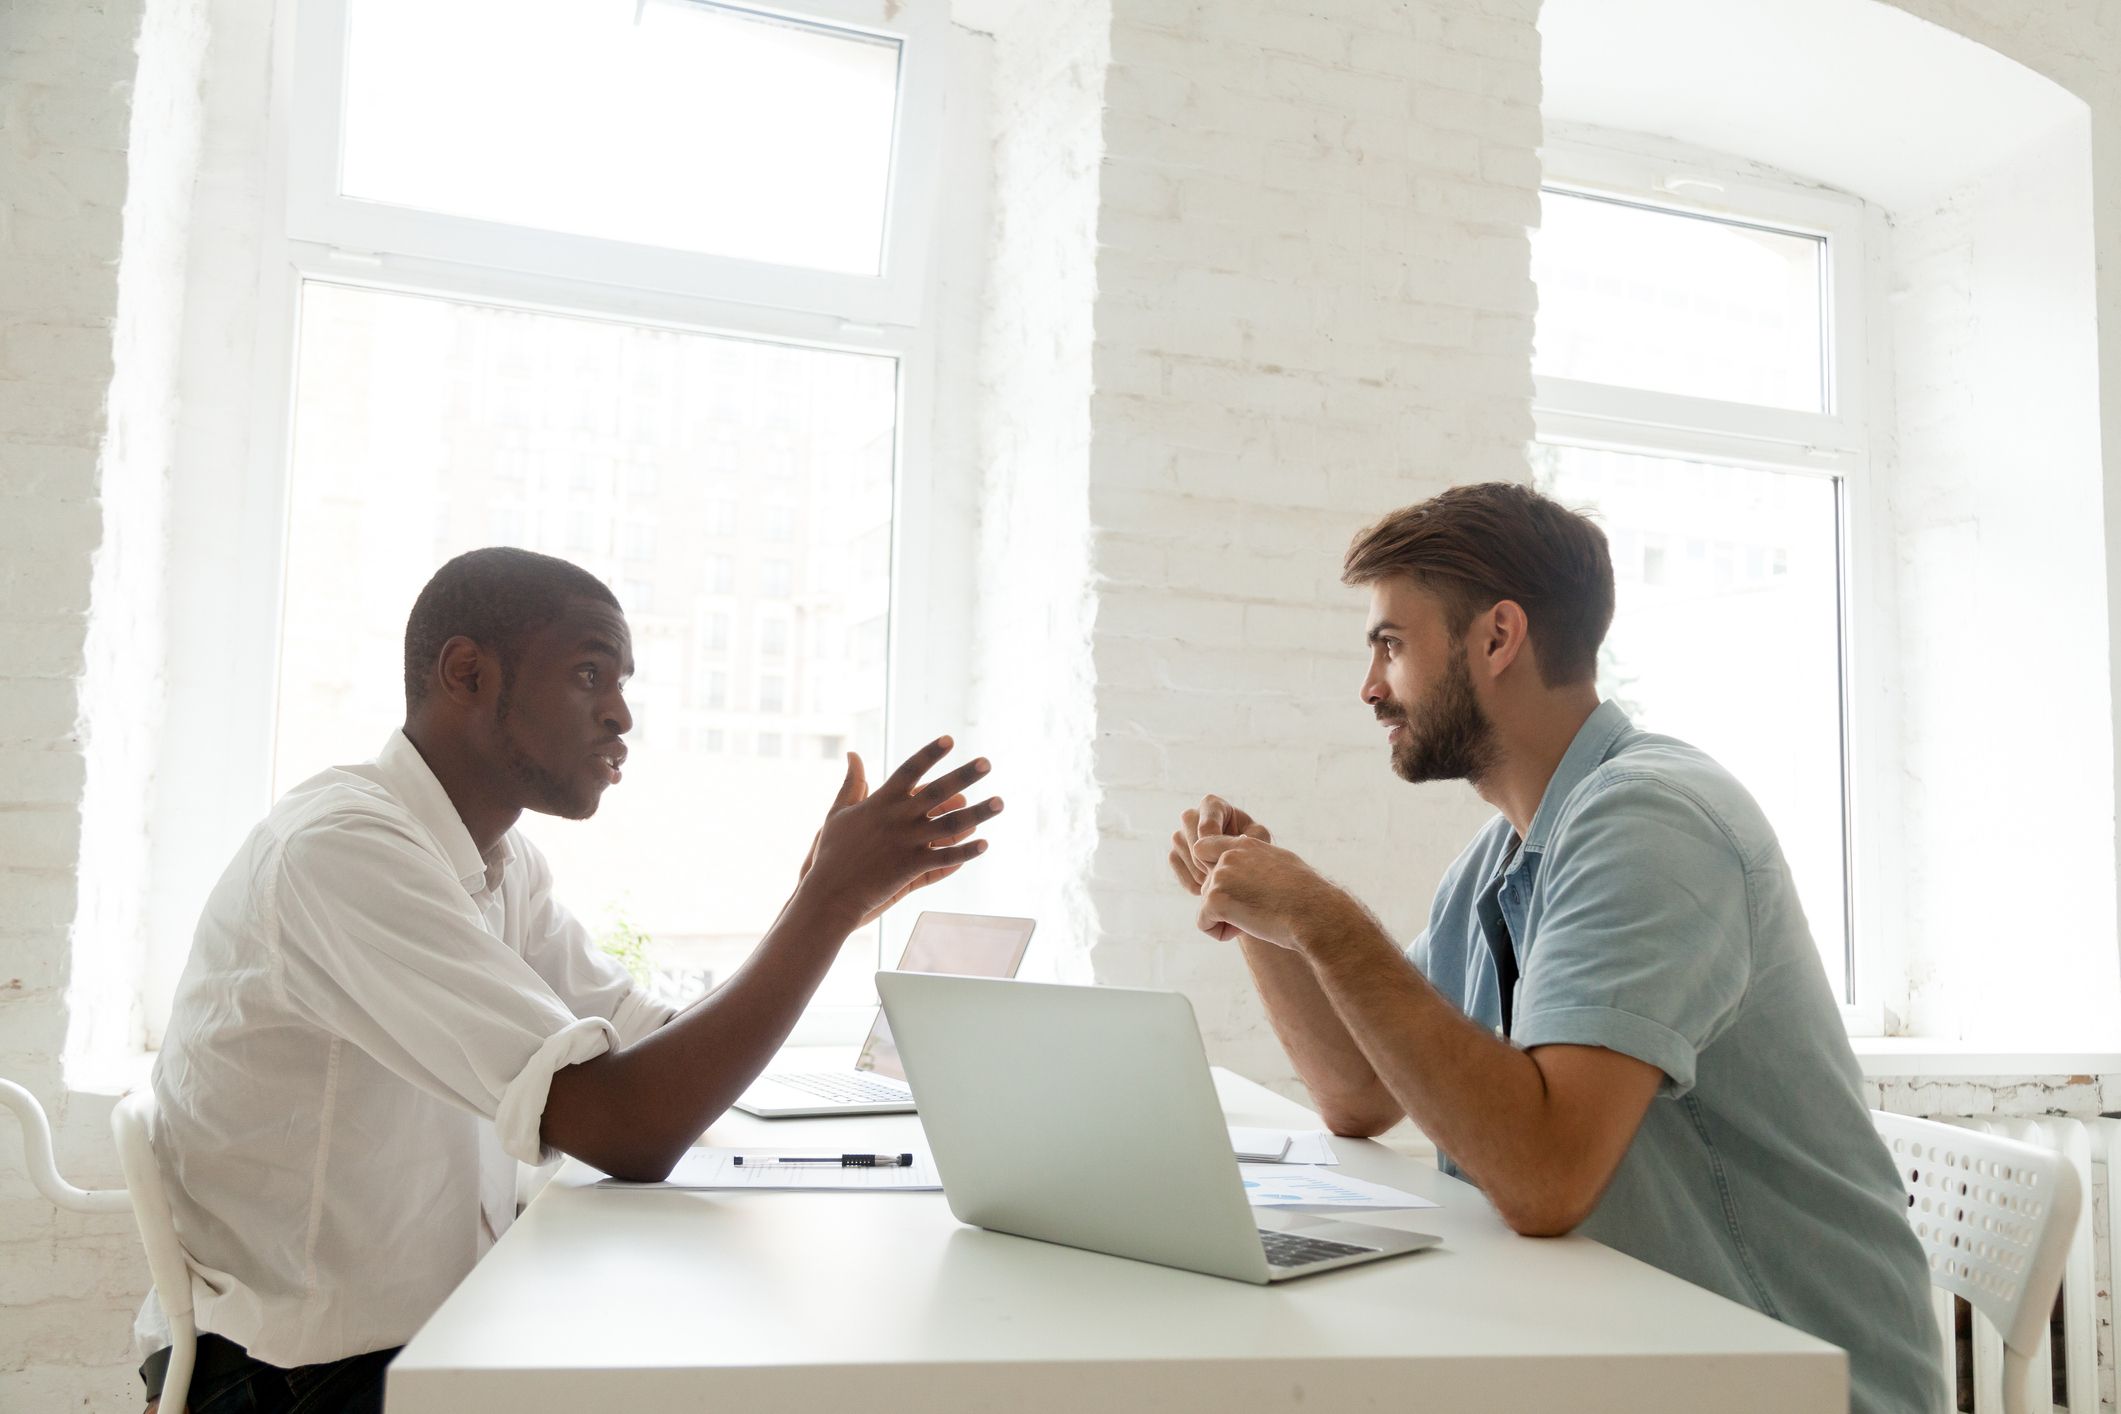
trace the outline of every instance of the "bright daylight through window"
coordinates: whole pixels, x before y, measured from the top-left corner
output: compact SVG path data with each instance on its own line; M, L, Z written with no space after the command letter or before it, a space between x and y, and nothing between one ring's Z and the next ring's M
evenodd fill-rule
M1852 999L1843 632L1843 486L1835 475L1757 466L1742 429L1750 407L1824 415L1832 410L1826 237L1550 188L1533 251L1539 302L1535 363L1544 411L1566 400L1601 411L1597 438L1541 435L1534 480L1565 504L1594 512L1612 544L1618 602L1614 628L1600 660L1600 692L1620 701L1642 727L1693 742L1729 768L1757 798L1780 837L1830 980L1844 1001ZM1672 429L1685 432L1690 454L1677 455ZM1728 432L1729 460L1713 454ZM1673 395L1662 406L1637 394Z
M586 824L526 814L521 827L551 859L563 899L621 956L645 934L660 970L725 979L777 913L853 748L880 763L885 697L897 360L312 282L303 289L274 790L279 792L328 764L370 756L400 714L403 616L426 577L449 556L480 545L510 543L576 560L615 588L631 623L638 673L627 694L636 719L628 777ZM856 1003L868 997L877 948L872 929L850 941L820 999Z
M509 225L789 266L873 276L881 267L901 46L889 39L687 0L357 0L350 8L341 190L348 197Z

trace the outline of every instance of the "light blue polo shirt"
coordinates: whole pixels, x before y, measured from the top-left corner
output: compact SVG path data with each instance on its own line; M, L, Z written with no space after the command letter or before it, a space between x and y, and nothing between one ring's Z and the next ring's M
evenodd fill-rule
M1486 826L1445 877L1411 958L1443 995L1491 1030L1502 1020L1496 970L1484 929L1506 921L1521 973L1513 999L1513 1041L1526 1049L1555 1042L1605 1047L1658 1067L1666 1079L1606 1192L1579 1232L1846 1349L1856 1414L1933 1414L1945 1404L1925 1259L1905 1217L1905 1191L1859 1095L1857 1065L1777 839L1749 792L1700 750L1637 730L1618 706L1606 701L1583 724L1550 781L1520 848L1506 818Z

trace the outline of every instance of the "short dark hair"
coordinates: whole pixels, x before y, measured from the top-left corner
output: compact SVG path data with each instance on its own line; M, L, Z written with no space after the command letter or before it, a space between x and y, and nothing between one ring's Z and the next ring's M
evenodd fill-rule
M1396 511L1356 534L1345 557L1343 581L1360 586L1394 575L1408 576L1443 598L1451 632L1461 634L1477 612L1501 600L1515 600L1524 610L1545 685L1553 687L1595 680L1597 654L1612 621L1615 598L1613 568L1605 534L1594 522L1526 486L1506 481L1457 486L1425 501Z
M417 597L407 622L404 645L405 692L408 714L428 695L441 649L453 637L464 636L499 655L505 692L512 684L515 663L525 635L559 618L573 600L585 598L620 607L614 594L602 581L569 561L513 547L490 547L462 553L438 568Z

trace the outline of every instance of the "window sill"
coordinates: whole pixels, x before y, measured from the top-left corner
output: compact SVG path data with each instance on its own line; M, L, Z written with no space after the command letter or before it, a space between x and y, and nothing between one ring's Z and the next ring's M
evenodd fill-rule
M117 1098L148 1086L157 1051L133 1050L69 1056L64 1063L64 1082L68 1092Z
M2022 1048L1972 1041L1906 1037L1851 1037L1851 1044L1866 1079L2081 1075L2121 1074L2121 1044L2107 1037L2075 1048Z

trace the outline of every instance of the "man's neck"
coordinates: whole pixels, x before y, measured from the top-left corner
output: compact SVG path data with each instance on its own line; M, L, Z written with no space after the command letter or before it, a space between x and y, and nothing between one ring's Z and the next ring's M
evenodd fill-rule
M488 854L520 817L522 808L493 792L477 757L447 733L423 721L407 720L403 732L441 784L481 856Z
M1584 684L1579 687L1539 692L1528 701L1491 712L1490 719L1497 736L1498 752L1495 764L1474 786L1479 795L1508 819L1520 839L1525 836L1557 768L1580 729L1600 703L1594 685Z

